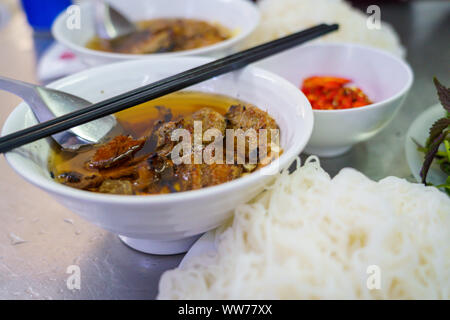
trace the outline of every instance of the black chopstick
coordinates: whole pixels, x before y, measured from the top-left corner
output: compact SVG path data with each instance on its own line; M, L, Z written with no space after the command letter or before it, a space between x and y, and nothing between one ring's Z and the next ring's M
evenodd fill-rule
M0 138L0 152L4 153L18 147L69 129L77 126L123 110L162 96L182 89L225 73L239 69L249 64L298 45L338 29L338 24L328 25L322 24L290 35L231 55L161 80L95 104L88 107L56 118L16 132Z
M45 128L58 123L86 113L119 100L126 99L135 95L179 79L181 77L192 76L217 65L232 62L254 52L266 50L273 46L273 41L263 44L214 61L165 78L144 86L124 93L97 103L93 105L44 122L8 135L4 137L10 139ZM297 38L300 34L305 35L322 29L328 25L321 24L277 40L277 42L290 42L293 38ZM0 138L0 144L4 139Z

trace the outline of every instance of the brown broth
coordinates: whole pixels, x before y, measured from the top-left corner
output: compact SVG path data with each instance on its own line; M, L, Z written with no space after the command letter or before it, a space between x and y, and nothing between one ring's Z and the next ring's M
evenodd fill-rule
M143 54L167 52L172 52L195 49L211 45L231 38L232 32L227 28L217 23L210 23L201 20L180 18L161 18L142 21L137 23L138 31L130 35L128 35L112 40L102 40L96 36L89 41L86 45L87 48L100 51L135 54ZM161 34L165 40L160 40ZM151 45L152 41L157 44Z
M185 91L168 95L117 113L115 115L118 121L124 130L123 135L130 135L134 138L140 138L148 136L151 132L156 121L162 120L158 111L157 106L163 106L171 110L174 119L178 119L189 115L205 107L208 107L224 115L230 106L242 103L242 101L223 95L213 94L191 91ZM56 177L62 173L75 171L84 174L91 174L99 171L95 169L87 169L85 163L92 157L96 150L95 148L87 151L74 153L62 150L54 143L49 160L49 170L52 176ZM149 154L148 150L144 148L135 155L135 158Z

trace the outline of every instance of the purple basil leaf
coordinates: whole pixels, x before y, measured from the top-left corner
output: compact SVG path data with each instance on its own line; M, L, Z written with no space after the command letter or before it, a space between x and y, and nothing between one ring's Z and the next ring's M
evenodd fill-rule
M432 125L432 126L429 131L429 137L427 142L427 146L429 146L446 128L450 126L450 118L442 118L438 120Z
M439 99L445 110L447 110L449 113L450 111L450 88L447 88L440 83L437 79L438 78L434 78L434 83L436 87L439 98Z
M448 132L442 132L430 145L428 152L425 156L425 159L422 168L420 172L420 175L422 179L422 183L426 184L426 179L428 172L433 160L434 160L435 156L438 151L439 147L444 140Z

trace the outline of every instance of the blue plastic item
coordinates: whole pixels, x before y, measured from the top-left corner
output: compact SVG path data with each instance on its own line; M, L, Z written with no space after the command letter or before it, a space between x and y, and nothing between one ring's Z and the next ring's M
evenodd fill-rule
M35 31L47 31L51 29L52 24L54 20L58 15L60 13L73 3L71 0L22 0L22 6L26 14L28 22Z

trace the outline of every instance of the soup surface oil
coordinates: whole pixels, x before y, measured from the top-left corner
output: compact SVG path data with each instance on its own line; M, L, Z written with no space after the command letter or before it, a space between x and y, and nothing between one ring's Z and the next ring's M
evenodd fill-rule
M230 106L245 103L241 101L227 96L193 91L184 91L171 94L122 111L115 114L117 120L124 130L123 135L130 135L134 138L146 137L151 133L156 122L162 120L166 120L162 116L161 107L171 110L172 120L180 119L189 115L205 107L208 107L224 115ZM64 151L55 144L53 144L49 162L49 168L51 175L57 177L60 173L75 171L84 174L92 174L94 170L85 168L85 163L92 157L95 152L95 148L75 153L73 152ZM150 151L143 149L138 152L135 156L144 155Z

